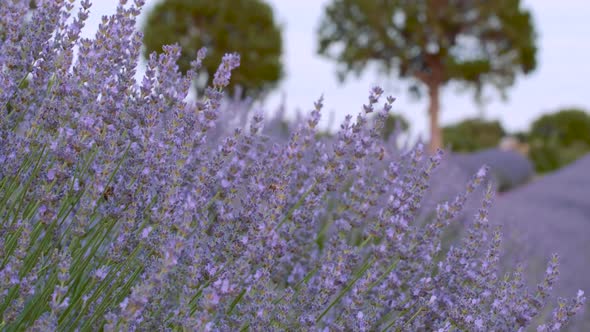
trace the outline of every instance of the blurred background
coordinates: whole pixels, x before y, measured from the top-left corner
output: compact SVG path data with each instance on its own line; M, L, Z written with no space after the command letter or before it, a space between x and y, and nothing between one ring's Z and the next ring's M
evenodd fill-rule
M440 84L438 122L444 135L442 145L458 152L470 152L502 145L513 147L531 159L539 173L551 171L571 162L590 149L589 100L586 81L590 74L590 42L589 1L571 0L566 3L544 0L505 1L493 6L483 5L488 20L469 22L463 28L471 29L470 38L456 38L457 32L425 42L425 36L434 34L425 27L434 24L400 24L404 15L419 17L407 1L386 1L388 9L375 9L376 0L299 0L223 0L147 0L137 27L145 32L147 51L160 51L163 44L178 42L186 50L181 69L186 69L200 47L208 45L209 55L206 65L210 71L215 69L224 51L239 51L242 55L242 65L233 80L248 88L242 93L253 97L268 112L272 112L280 105L284 106L286 119L294 119L298 112L306 113L321 94L325 97L325 114L320 125L328 131L335 130L346 114L356 114L365 102L371 86L378 85L397 98L393 112L405 120L407 125L404 134L413 140L430 138L429 95L424 83L414 78L411 68L428 67L423 58L429 47L454 38L455 45L448 45L453 63L447 62L446 76ZM426 18L428 23L448 19L436 29L448 33L466 20L450 19L454 15L466 17L479 1L462 1L469 4L464 8L438 10L439 16ZM94 1L83 35L90 38L95 33L102 16L114 13L118 0ZM374 14L397 16L398 27L392 30L405 34L406 40L380 36L377 32L389 23ZM491 70L487 66L501 59L500 52L505 55L512 52L526 53ZM505 27L484 30L494 13L503 17ZM492 51L480 53L486 32ZM204 19L214 13L224 13L216 22ZM376 54L375 49L389 45L390 53ZM359 12L342 10L359 4ZM227 29L227 22L234 22L233 28ZM143 65L138 71L138 79L143 73ZM438 1L443 8L449 1ZM502 40L493 33L504 35Z
M320 95L325 95L325 112L321 124L324 135L331 135L347 114L356 114L367 101L368 91L374 84L383 87L386 94L397 98L384 138L396 130L408 142L424 141L432 149L442 147L451 151L446 162L464 174L472 174L484 163L491 166L499 193L491 219L505 227L511 252L527 262L527 268L537 276L553 251L562 256L561 278L557 290L558 296L573 296L578 287L590 292L590 278L587 270L590 265L590 158L590 101L588 97L590 72L590 2L586 0L511 0L497 1L475 0L389 0L148 0L137 26L145 33L145 53L136 77L141 78L150 51L160 52L163 44L178 43L184 48L179 67L186 70L200 48L206 46L209 50L204 72L214 73L224 52L236 51L241 54L242 64L232 77L232 82L242 87L231 94L238 99L250 97L255 105L270 114L280 108L284 129L300 113L306 113ZM96 0L83 35L89 38L96 32L101 16L115 13L118 0ZM192 98L201 94L209 77L206 73L197 78ZM576 330L590 330L589 326L577 325Z

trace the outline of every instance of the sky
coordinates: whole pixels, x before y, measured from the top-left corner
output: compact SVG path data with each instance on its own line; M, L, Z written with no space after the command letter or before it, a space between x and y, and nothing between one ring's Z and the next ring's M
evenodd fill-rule
M531 10L538 35L537 69L532 74L518 77L515 85L508 90L506 102L493 93L491 101L482 108L477 105L469 92L461 92L454 86L445 87L442 94L440 119L443 126L483 114L486 119L499 120L510 133L527 129L530 123L542 114L552 112L567 107L576 107L590 111L590 0L523 0L524 6ZM392 111L400 114L410 121L412 137L428 138L427 98L416 100L407 93L407 83L394 76L386 77L369 69L358 79L352 76L342 84L336 78L336 64L316 54L317 29L324 8L331 0L266 0L274 9L277 22L283 30L285 77L276 91L271 94L263 106L266 112L276 110L284 95L286 102L287 116L293 116L298 110L306 112L312 109L313 103L320 95L324 96L324 116L320 124L325 128L336 129L347 114L356 115L367 101L369 89L375 85L383 86L386 95L392 95L397 98ZM114 13L118 0L94 0L90 18L83 32L84 37L91 37L96 32L101 16ZM146 14L159 0L147 0L138 27L142 24Z

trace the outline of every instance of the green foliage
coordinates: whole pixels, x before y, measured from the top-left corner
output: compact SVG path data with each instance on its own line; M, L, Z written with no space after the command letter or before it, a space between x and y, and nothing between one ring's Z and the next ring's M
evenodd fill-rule
M398 68L400 77L423 81L436 78L441 84L455 80L475 85L479 90L485 82L500 88L511 86L518 71L529 72L536 68L536 56L535 35L530 13L521 7L520 0L489 1L477 0L452 1L398 0L385 1L373 0L332 0L325 12L319 31L319 54L332 58L340 65L339 73L342 80L350 72L360 74L372 60L387 71Z
M528 141L528 132L524 131L519 131L512 134L513 137L519 141L517 142L523 143L527 143Z
M513 84L518 73L529 73L536 68L536 56L535 33L530 12L522 8L520 0L489 1L485 0L388 0L332 0L326 8L318 32L318 53L335 61L338 65L337 74L342 81L351 73L359 75L371 64L385 74L396 71L399 77L410 80L410 92L418 93L426 87L430 102L429 111L431 118L431 148L437 148L442 142L438 121L440 88L452 81L474 89L476 98L481 101L483 88L488 85L495 88L504 95L505 89Z
M444 147L450 146L451 150L457 152L473 152L498 146L501 140L507 133L499 121L489 121L477 119L467 119L456 124L444 127L443 131Z
M531 127L530 139L541 139L545 140L554 139L561 145L570 145L576 142L582 142L590 145L590 115L583 110L575 109L565 109L556 113L544 115L534 121Z
M535 165L537 172L548 172L556 170L574 161L585 154L590 152L590 115L582 110L576 109L565 109L555 113L544 115L534 121L527 139L530 145L530 149L529 156Z
M276 24L272 9L269 5L260 0L165 0L157 5L150 13L143 29L146 59L151 52L162 52L162 45L178 43L182 48L182 54L178 64L184 74L190 67L190 62L196 58L198 50L203 47L207 48L208 55L203 64L204 69L211 75L215 72L224 53L237 51L241 57L241 66L232 75L230 86L242 86L244 95L259 96L275 87L283 75L281 30ZM203 78L196 81L198 95L203 93L207 80Z
M397 130L399 130L403 133L409 129L409 123L402 115L390 113L386 119L384 124L383 133L383 137L386 142L393 133Z

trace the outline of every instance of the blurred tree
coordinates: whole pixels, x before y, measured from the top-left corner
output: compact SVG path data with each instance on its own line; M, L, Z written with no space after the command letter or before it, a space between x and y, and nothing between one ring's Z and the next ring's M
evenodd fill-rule
M260 0L165 0L157 5L148 15L144 28L145 58L154 51L161 53L163 45L177 43L182 47L182 54L178 64L181 71L186 72L190 67L190 62L196 58L198 50L202 47L207 47L208 55L203 64L204 68L211 77L218 67L224 52L239 52L241 57L241 66L232 73L230 87L239 86L243 88L241 94L255 97L259 97L276 86L283 74L281 57L282 51L282 40L281 31L275 22L272 7ZM197 92L200 96L207 85L208 77L200 76L196 83Z
M409 127L409 123L402 115L398 114L394 114L390 113L386 119L383 130L383 137L386 142L392 134L393 135L398 129L400 133L404 133L408 131Z
M512 137L513 137L519 141L521 143L528 143L528 139L529 135L528 132L524 131L519 131L514 133L513 132Z
M534 139L539 138L545 140L554 138L562 145L570 145L575 142L579 141L584 143L590 145L590 115L585 111L578 109L565 109L552 114L547 114L534 121L531 127L531 131L529 135L529 139Z
M549 172L560 168L576 160L580 157L590 152L590 115L584 111L579 109L565 109L555 113L543 115L532 123L527 139L530 145L529 156L535 165L537 172Z
M468 119L452 125L443 127L442 132L445 147L450 146L451 151L460 152L472 152L497 147L502 139L506 134L506 132L499 121L488 121L477 118L475 119Z
M521 7L520 0L332 0L326 8L318 32L318 53L334 60L339 64L338 75L342 82L350 72L360 75L371 61L386 73L396 68L400 77L412 80L410 90L420 92L424 87L428 95L431 133L430 149L434 150L443 144L439 125L440 89L452 80L475 89L476 100L481 101L483 87L488 84L498 89L504 97L505 88L513 85L517 72L528 73L536 68L535 33L530 13Z

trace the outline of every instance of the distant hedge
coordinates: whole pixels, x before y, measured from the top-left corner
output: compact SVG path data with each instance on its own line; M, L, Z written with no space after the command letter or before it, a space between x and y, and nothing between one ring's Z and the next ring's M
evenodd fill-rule
M465 120L453 125L443 127L443 138L444 146L449 148L455 152L473 152L498 146L501 140L506 134L506 132L499 121L489 121L475 118Z
M532 123L527 139L530 145L529 157L534 163L537 172L549 172L560 168L576 160L582 156L590 152L590 115L583 110L577 109L565 109L555 113L543 115Z

